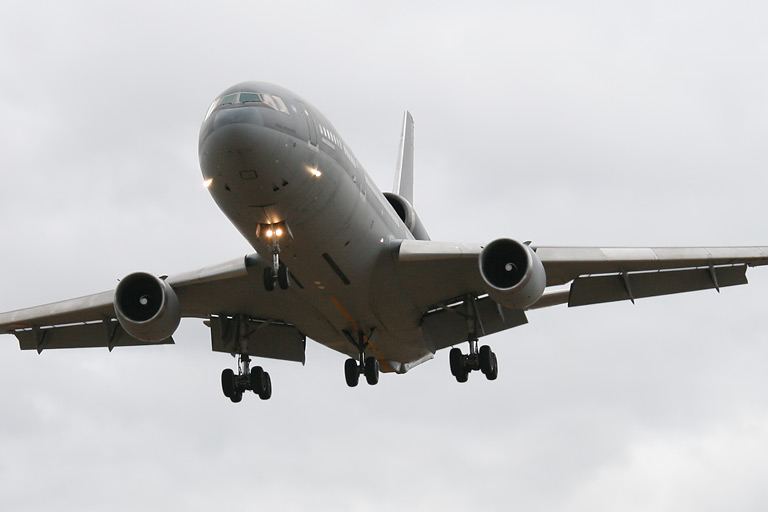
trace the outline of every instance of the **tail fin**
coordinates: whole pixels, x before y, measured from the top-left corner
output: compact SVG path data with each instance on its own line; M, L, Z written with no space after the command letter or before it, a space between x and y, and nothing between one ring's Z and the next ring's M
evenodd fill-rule
M395 193L406 199L413 206L414 184L414 123L412 115L406 110L404 116L402 132L393 191Z

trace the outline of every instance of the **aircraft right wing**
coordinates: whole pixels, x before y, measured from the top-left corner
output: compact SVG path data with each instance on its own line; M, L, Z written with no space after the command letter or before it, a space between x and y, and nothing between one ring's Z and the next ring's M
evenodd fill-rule
M627 300L706 289L714 289L747 283L745 272L749 266L768 265L768 247L660 248L539 247L531 246L546 271L546 287L570 284L567 289L544 293L538 302L526 309L533 309L567 303L569 307L623 300ZM411 298L422 311L428 311L436 305L467 295L481 296L489 292L480 271L478 259L485 246L480 244L466 244L410 240L405 240L400 244L397 261Z

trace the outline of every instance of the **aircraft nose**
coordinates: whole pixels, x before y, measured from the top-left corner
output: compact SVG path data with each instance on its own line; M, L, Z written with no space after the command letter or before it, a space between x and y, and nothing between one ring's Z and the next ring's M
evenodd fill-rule
M201 129L199 148L200 165L205 179L213 181L211 192L216 194L218 189L217 184L228 194L247 196L254 204L273 204L289 190L284 190L288 184L294 181L290 174L291 168L285 165L289 145L286 134L265 125L261 109L249 107L225 109L214 112L206 121Z

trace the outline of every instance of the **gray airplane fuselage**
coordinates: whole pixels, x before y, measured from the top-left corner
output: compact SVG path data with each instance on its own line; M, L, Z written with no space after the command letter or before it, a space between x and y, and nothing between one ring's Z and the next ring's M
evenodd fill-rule
M291 294L291 300L304 304L305 315L292 316L288 311L282 320L293 324L307 336L336 350L355 356L358 349L349 341L363 334L370 344L367 353L382 361L384 371L403 371L433 355L418 326L423 312L405 299L392 254L392 241L414 239L413 235L325 116L305 101L286 89L260 82L245 82L227 89L213 103L201 127L199 142L199 156L202 173L218 206L269 266L272 260L272 241L264 234L268 226L287 226L280 240L279 261L290 270L293 280L289 290L275 289L272 294Z

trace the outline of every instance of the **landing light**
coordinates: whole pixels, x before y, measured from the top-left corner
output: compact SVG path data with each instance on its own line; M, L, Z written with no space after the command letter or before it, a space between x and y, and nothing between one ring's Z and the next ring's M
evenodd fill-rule
M203 182L203 186L206 188L210 188L212 186L213 180L211 177Z
M274 235L274 233L272 229L268 229L266 232L266 236L270 238Z
M315 167L307 167L307 169L313 176L318 177L322 176L322 172L318 169Z

